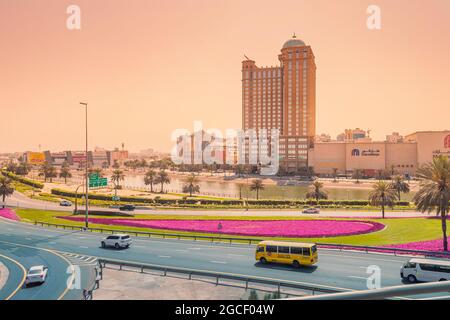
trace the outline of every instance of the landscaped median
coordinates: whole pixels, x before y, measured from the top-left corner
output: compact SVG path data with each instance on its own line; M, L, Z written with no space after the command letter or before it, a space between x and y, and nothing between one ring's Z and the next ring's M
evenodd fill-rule
M10 220L19 221L20 219L12 209L6 208L0 208L0 217L5 218Z
M378 222L370 221L348 220L239 220L166 220L144 219L132 219L98 218L88 218L91 223L107 225L113 225L127 227L133 227L157 229L221 234L247 236L266 237L289 237L308 238L329 237L351 235L364 234L381 230L386 226ZM68 217L57 217L59 218L74 221L83 222L85 217L72 216Z
M375 232L360 234L306 238L298 236L294 237L286 237L246 236L232 235L236 239L257 239L266 238L290 241L298 241L365 246L394 246L433 241L439 241L442 237L441 225L439 219L422 218L365 219L360 218L356 220L364 222L376 222L382 224L384 228ZM150 214L125 219L136 221L142 220L151 221L163 220L170 221L175 225L179 221L209 220L214 230L204 232L161 229L151 227L114 225L91 222L90 227L121 231L152 232L171 235L176 234L183 236L218 236L227 237L223 227L224 222L232 220L237 221L245 221L247 227L258 221L267 221L271 224L281 221L316 221L315 225L320 227L319 221L331 221L330 218L318 218L310 217L250 216L236 217L212 215L208 216L188 215ZM16 214L24 222L33 223L37 221L46 223L84 227L84 221L72 221L69 217L79 217L66 212L60 212L31 209L16 209ZM343 218L335 218L328 228L339 221L351 221L356 219ZM118 218L102 216L91 217L91 218L112 219ZM223 224L220 233L217 229L219 222Z

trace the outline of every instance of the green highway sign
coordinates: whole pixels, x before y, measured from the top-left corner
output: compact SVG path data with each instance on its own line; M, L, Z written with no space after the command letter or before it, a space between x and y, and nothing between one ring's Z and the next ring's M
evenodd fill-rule
M102 178L97 174L91 174L89 177L89 188L93 188L106 187L108 184L108 179L106 178Z

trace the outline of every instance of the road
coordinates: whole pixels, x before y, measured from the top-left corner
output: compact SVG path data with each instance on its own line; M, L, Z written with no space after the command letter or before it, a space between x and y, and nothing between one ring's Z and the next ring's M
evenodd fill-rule
M138 209L133 212L135 214L149 214L162 215L166 214L177 215L193 215L212 216L216 215L225 216L238 216L240 217L244 215L249 216L303 216L326 217L350 217L373 218L380 218L380 213L372 211L348 211L343 210L323 211L319 214L313 215L300 214L299 210L278 210L274 209L268 210L261 209L255 210L234 209L218 210L194 210L180 208L172 209L154 209L148 208L146 209ZM48 210L57 211L73 212L73 207L62 207L57 203L31 199L18 192L14 192L12 196L6 200L6 205L13 207ZM386 218L409 217L426 217L427 215L419 212L409 211L386 211ZM117 212L119 209L99 207L90 207L91 210L96 210ZM84 209L84 206L79 206L79 209Z
M296 269L289 266L275 265L261 265L254 261L254 246L235 244L212 243L180 240L135 238L132 247L124 250L104 249L100 247L101 234L78 231L47 229L27 224L0 219L0 253L17 260L26 267L36 263L47 263L53 271L48 283L36 289L21 289L13 298L21 299L46 298L51 299L58 298L64 288L67 277L66 270L69 264L61 258L61 253L71 253L81 258L88 259L92 257L118 259L126 261L217 272L231 273L247 276L255 276L281 280L285 280L348 290L362 290L367 288L368 266L378 266L381 271L381 287L393 286L402 284L399 274L400 266L409 258L380 254L368 254L360 252L342 252L323 249L319 249L319 262L316 267ZM18 282L18 278L10 281ZM16 276L20 278L20 271Z

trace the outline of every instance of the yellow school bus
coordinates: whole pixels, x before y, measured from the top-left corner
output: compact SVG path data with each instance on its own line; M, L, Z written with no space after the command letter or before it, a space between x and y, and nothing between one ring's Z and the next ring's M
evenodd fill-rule
M286 264L291 264L295 267L300 267L301 265L310 266L318 262L317 245L312 243L286 242L272 241L262 241L257 245L256 250L255 259L263 264L271 262Z

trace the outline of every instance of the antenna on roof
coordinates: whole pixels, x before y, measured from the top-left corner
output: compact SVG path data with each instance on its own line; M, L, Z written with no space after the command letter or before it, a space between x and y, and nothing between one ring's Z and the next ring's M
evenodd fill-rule
M297 38L295 33L294 31L292 38Z
M249 58L248 58L244 53L244 57L248 60L252 60Z

